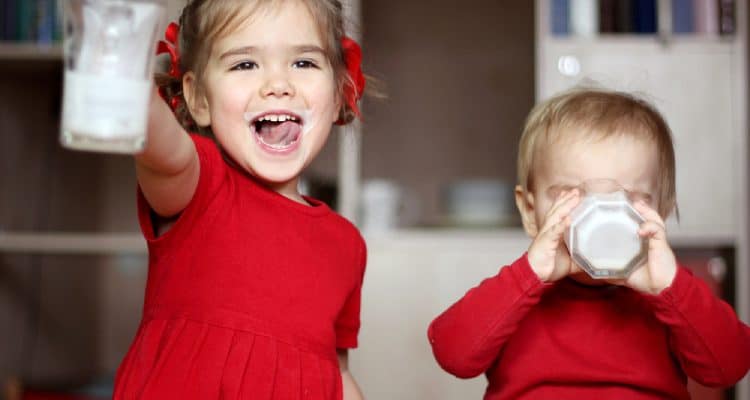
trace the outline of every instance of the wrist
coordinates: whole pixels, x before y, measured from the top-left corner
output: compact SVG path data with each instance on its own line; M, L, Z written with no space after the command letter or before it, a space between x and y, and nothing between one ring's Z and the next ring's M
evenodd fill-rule
M542 264L534 255L533 253L529 252L527 255L528 263L531 270L541 282L546 283L549 279L550 273L543 268L539 268L538 265Z
M652 290L652 294L657 295L661 294L664 290L668 289L673 283L677 274L677 269L676 265L668 270L662 278L655 281L655 283L651 289Z

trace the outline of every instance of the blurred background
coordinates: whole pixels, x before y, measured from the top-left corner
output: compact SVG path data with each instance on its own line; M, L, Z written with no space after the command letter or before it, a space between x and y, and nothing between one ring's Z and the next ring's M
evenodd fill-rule
M682 220L669 220L671 240L684 264L702 278L747 321L750 308L749 161L748 118L747 3L739 0L552 0L521 1L471 0L460 3L446 0L348 0L350 22L364 49L365 70L377 80L386 99L368 98L363 104L364 122L337 131L304 177L304 190L323 199L357 222L368 240L369 260L363 296L361 348L351 354L352 369L369 399L480 399L487 381L482 377L463 382L439 370L425 337L428 322L471 287L523 254L529 243L519 224L512 195L517 146L525 117L536 101L582 82L638 92L664 112L674 132L678 166L678 198ZM148 260L135 217L135 182L132 157L65 151L58 142L63 60L57 0L0 0L0 392L3 399L108 398L112 377L132 339L140 318ZM745 382L729 391L712 390L690 384L695 399L749 399ZM184 1L168 0L169 17L175 19Z

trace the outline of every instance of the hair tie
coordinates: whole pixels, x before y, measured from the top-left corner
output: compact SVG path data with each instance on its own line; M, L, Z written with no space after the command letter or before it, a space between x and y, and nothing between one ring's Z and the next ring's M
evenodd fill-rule
M180 61L178 41L179 39L179 31L180 27L177 23L173 22L166 27L165 36L166 41L160 40L158 43L156 54L158 55L168 53L170 58L170 67L168 73L168 75L178 80L182 80L182 73L180 69ZM162 98L167 101L174 112L182 101L177 95L167 100L167 96L162 87L158 90Z
M357 102L361 99L365 89L366 84L366 80L361 68L362 58L362 52L361 48L357 42L347 36L343 36L341 40L342 50L347 72L350 79L347 80L344 87L344 101L352 110L357 117L361 119L361 114ZM342 125L344 121L338 120L336 124Z

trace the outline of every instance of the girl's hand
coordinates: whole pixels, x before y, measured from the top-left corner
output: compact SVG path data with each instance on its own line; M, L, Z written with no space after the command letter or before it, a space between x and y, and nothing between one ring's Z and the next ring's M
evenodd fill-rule
M667 241L665 224L660 215L643 201L637 201L634 206L646 221L640 226L639 235L644 238L648 238L648 253L646 263L634 270L628 278L620 281L613 281L612 283L626 286L641 292L656 295L671 285L677 272L677 265L675 256Z
M563 240L563 234L570 225L570 214L580 201L579 191L575 189L569 192L562 191L546 215L543 226L535 237L528 251L528 258L532 269L543 282L554 282L580 270L572 260Z

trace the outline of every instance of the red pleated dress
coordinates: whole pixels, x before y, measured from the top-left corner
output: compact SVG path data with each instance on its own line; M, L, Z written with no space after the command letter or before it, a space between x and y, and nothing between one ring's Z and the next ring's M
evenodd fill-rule
M366 260L365 244L357 229L323 203L309 198L310 206L297 203L264 187L251 177L227 164L212 140L192 135L202 167L196 194L170 230L159 237L155 236L148 205L140 192L138 203L139 220L149 248L149 271L142 320L133 343L117 372L114 399L173 399L338 400L342 398L341 377L335 349L356 347L359 328L360 295Z

